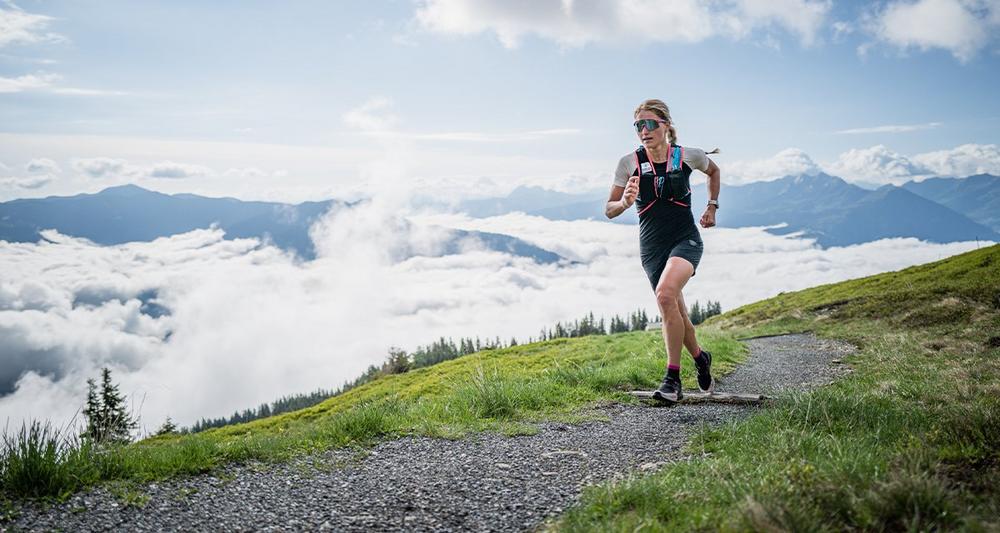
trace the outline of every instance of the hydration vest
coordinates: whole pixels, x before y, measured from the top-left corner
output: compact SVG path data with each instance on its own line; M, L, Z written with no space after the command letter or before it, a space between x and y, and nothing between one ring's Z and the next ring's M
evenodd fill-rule
M683 147L673 144L668 147L666 175L657 175L655 166L650 160L644 146L640 146L635 152L636 162L636 168L631 175L639 177L639 194L636 199L636 206L640 217L661 199L683 207L690 207L690 169L684 173L683 152Z

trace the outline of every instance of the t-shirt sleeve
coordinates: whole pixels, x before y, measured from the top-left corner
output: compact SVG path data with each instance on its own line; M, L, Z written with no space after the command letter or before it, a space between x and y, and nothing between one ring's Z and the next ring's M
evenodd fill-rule
M684 155L683 160L690 167L699 171L706 172L709 166L709 160L704 150L699 148L684 147Z
M623 156L619 162L615 172L614 185L624 188L627 184L628 178L631 170L629 162L630 155Z

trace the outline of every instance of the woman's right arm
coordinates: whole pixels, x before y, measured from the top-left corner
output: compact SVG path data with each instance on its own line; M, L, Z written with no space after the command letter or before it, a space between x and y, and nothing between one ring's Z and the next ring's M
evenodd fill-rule
M617 217L630 207L635 201L638 191L638 176L631 176L624 187L613 185L608 200L606 204L605 213L609 219Z

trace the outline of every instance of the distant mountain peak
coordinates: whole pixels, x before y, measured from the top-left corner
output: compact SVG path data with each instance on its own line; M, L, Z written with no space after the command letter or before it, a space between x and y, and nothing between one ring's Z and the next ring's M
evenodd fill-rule
M131 195L140 194L155 193L156 191L149 190L134 184L125 184L123 185L109 187L102 190L96 194L106 194L121 195L126 194Z

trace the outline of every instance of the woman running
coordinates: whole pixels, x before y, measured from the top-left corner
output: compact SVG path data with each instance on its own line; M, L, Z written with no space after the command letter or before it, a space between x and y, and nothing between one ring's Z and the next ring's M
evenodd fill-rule
M662 330L668 356L666 375L653 397L670 402L677 402L683 398L680 376L681 349L683 344L693 356L698 372L698 384L702 391L713 391L714 381L711 375L711 354L699 346L681 291L696 270L702 255L703 243L693 217L691 207L690 174L694 168L708 175L709 203L700 221L703 228L714 227L720 187L720 169L701 149L684 147L677 144L677 135L667 104L654 98L644 102L634 112L634 125L642 146L620 159L605 212L608 218L614 218L636 203L640 226L640 252L642 264L652 286L663 321Z

